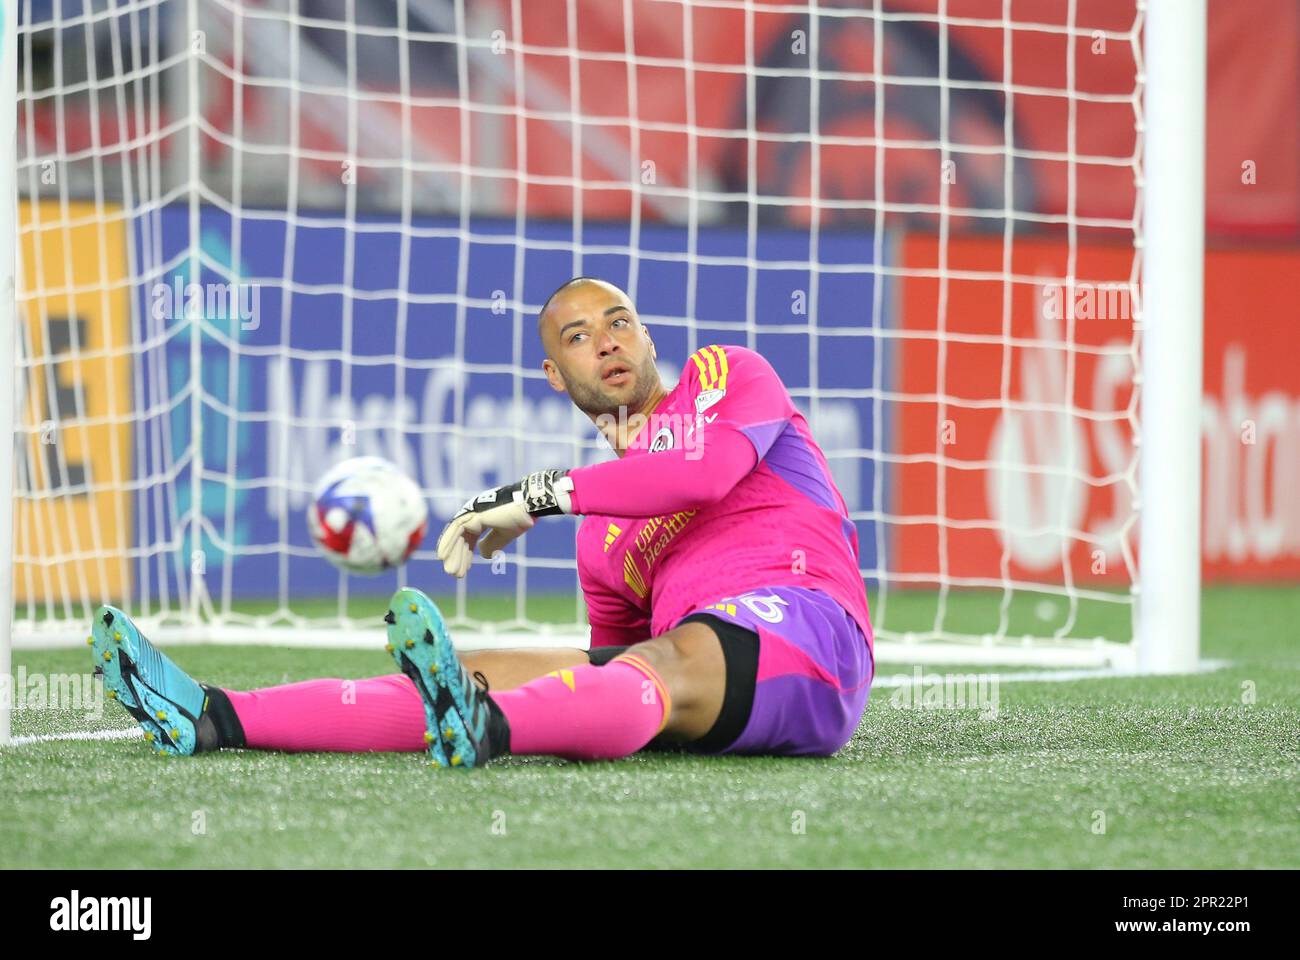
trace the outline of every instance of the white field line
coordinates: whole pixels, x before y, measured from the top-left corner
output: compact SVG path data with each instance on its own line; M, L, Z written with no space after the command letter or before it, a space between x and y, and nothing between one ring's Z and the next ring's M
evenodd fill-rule
M997 677L999 683L1024 682L1070 682L1082 680L1149 676L1130 671L1101 668L1095 669L1023 671L1006 674L984 674ZM133 739L142 737L139 728L84 731L72 731L53 734L18 736L11 738L10 745L15 746L54 741L97 741ZM937 676L979 674L974 670L962 670L957 666L942 673L932 669L926 672L908 674L896 673L891 676L878 676L873 679L872 689L886 689L910 686ZM1203 660L1197 672L1202 673L1217 671L1231 665L1229 660Z
M925 682L931 678L952 675L977 675L997 678L1000 684L1016 682L1068 682L1094 679L1137 678L1158 676L1127 669L1109 668L1095 668L1021 671L1006 673L989 672L973 666L958 665L946 665L942 670L931 667L922 672L920 667L914 667L911 672L903 672L896 669L890 673L879 673L873 678L872 689L908 687ZM1195 673L1214 672L1230 665L1231 661L1223 660L1202 660Z
M137 739L142 738L142 732L139 727L125 729L107 729L84 731L73 731L51 734L16 736L11 738L10 745L16 746L42 742L65 741L92 741Z

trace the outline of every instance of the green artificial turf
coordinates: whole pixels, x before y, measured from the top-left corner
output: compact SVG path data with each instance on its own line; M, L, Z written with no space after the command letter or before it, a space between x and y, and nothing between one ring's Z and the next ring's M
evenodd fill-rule
M1014 681L1009 671L1000 684L996 717L971 709L903 709L892 687L878 687L851 743L831 759L719 758L645 753L619 762L582 764L544 758L507 758L479 771L433 771L416 754L285 754L233 751L193 758L159 758L139 740L46 740L0 749L0 867L780 867L1300 867L1300 590L1220 586L1205 591L1203 657L1231 662L1221 669L1189 676L1102 678L1058 682ZM392 672L377 628L375 652L193 645L170 651L194 676L229 687L248 688L319 676L356 677ZM67 710L21 709L12 716L15 736L129 727L125 711L107 702L99 719ZM16 651L13 664L31 673L85 673L90 668L85 650ZM891 617L933 619L933 598L891 596ZM950 624L965 608L989 604L955 595L946 614ZM887 663L877 671L882 681L909 670Z

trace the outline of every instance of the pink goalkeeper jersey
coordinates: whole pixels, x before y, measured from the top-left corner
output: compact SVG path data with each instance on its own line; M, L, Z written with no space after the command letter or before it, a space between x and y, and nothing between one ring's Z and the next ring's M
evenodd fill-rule
M760 354L739 346L710 345L692 354L677 385L661 402L621 459L571 470L574 512L586 514L577 534L577 566L591 625L593 646L634 643L666 632L686 615L730 596L776 586L798 586L824 591L841 604L858 623L870 648L872 634L864 585L860 575L858 537L822 453L775 371Z

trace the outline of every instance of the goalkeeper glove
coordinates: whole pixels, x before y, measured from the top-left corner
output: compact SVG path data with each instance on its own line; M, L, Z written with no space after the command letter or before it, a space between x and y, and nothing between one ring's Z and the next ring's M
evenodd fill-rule
M573 482L564 471L551 469L533 472L520 481L486 491L467 501L443 530L437 545L437 554L448 574L461 578L467 574L476 544L483 558L487 559L531 528L537 517L570 513Z

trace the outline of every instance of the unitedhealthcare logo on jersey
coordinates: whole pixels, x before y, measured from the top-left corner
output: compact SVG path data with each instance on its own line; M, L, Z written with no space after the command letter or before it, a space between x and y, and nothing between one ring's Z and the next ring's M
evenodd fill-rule
M73 889L69 897L58 897L51 901L50 929L54 931L72 932L87 931L130 931L134 940L148 940L151 935L151 897L81 897L78 890Z

